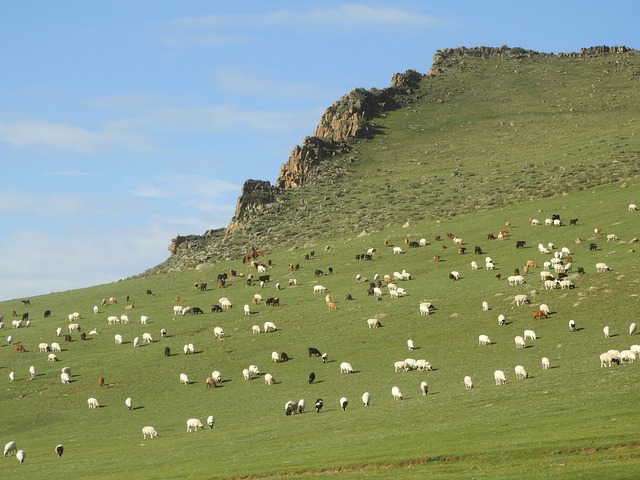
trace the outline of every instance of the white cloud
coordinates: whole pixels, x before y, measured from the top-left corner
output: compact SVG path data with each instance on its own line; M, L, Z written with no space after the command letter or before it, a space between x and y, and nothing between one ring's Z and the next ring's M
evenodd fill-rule
M234 184L217 179L199 175L193 175L178 174L174 175L160 175L155 178L155 184L144 184L134 189L133 194L139 197L150 198L222 198L234 192L240 193L241 189L241 185Z
M212 73L217 86L223 91L237 95L247 95L260 96L270 98L299 98L303 97L308 98L312 96L319 96L319 91L323 90L320 86L279 82L267 79L266 74L260 77L248 75L243 72L229 68L216 68Z
M11 216L24 218L41 219L47 220L65 218L77 215L84 215L89 213L89 207L85 199L76 195L60 193L54 194L41 194L37 195L9 190L0 190L0 213L4 216Z

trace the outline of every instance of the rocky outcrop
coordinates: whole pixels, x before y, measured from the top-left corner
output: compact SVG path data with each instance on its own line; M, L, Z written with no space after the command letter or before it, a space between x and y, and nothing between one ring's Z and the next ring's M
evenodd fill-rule
M277 189L271 185L269 181L257 180L245 180L241 194L237 202L234 216L231 220L226 232L230 232L237 228L246 218L254 212L264 209L266 205L273 203L275 201Z

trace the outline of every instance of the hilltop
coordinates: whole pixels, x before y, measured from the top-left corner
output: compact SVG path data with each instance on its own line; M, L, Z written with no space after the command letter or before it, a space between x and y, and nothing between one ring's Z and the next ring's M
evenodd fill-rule
M145 273L179 270L241 256L252 243L265 251L278 246L301 247L318 237L353 232L369 233L393 222L413 222L424 219L438 219L566 193L606 183L625 182L639 174L638 146L633 137L639 108L638 83L638 52L626 47L587 47L576 53L543 53L520 48L464 47L437 50L427 74L413 70L394 74L388 88L367 90L357 87L325 110L314 133L293 149L273 186L267 181L250 179L245 182L229 227L171 239L169 259Z

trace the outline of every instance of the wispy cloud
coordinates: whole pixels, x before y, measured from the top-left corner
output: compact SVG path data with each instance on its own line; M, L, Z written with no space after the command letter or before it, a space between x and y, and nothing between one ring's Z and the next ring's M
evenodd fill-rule
M84 128L66 124L39 120L32 120L8 121L0 121L0 141L18 148L25 148L46 150L50 149L75 152L85 154L93 154L103 152L116 147L124 147L128 149L145 150L149 148L142 136L130 131L104 129L96 131L92 131Z
M4 216L9 216L38 219L52 219L63 218L72 216L89 214L91 208L83 197L70 194L59 193L53 194L44 193L39 195L35 195L11 190L0 190L0 213Z
M153 184L144 184L134 189L134 195L139 197L152 198L221 198L226 196L231 192L240 192L241 185L234 184L217 179L198 175L191 175L178 174L174 175L161 175L156 177Z
M418 11L392 7L385 7L353 3L320 9L308 10L273 10L257 14L207 15L196 17L183 17L174 19L168 23L173 26L191 29L197 28L206 29L265 29L277 27L284 27L300 29L306 29L316 27L351 27L366 28L389 27L406 29L411 27L432 28L437 28L447 24L444 20L438 17L426 15Z
M242 71L229 68L217 68L212 71L213 77L217 87L222 91L236 95L248 95L262 97L267 96L271 98L298 98L303 97L318 96L318 91L323 89L319 85L299 84L287 82L280 82L267 78L268 73L261 76L250 75Z

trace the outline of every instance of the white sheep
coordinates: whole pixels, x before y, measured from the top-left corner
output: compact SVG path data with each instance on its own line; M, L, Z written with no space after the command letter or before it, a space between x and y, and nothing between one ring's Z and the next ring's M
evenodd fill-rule
M60 376L62 385L63 384L67 384L70 383L70 374L65 372L62 372Z
M408 370L412 370L417 369L417 362L415 359L411 358L406 358L404 361L406 366Z
M638 355L640 355L640 345L637 345L635 344L631 346L630 349L632 351Z
M391 391L394 401L398 401L403 399L403 395L398 386L393 386Z
M365 407L371 406L370 405L370 400L371 396L370 396L369 392L364 392L362 396L362 401Z
M249 305L247 304L245 304L243 308L244 314L247 315L251 315L251 309Z
M122 344L123 342L123 338L121 334L115 334L114 336L115 344Z
M340 407L345 412L348 404L348 399L345 397L341 397L339 401Z
M604 337L606 338L609 338L610 336L610 327L608 325L603 328Z
M531 330L524 330L524 337L525 341L527 339L536 340L537 338L535 331Z
M543 370L546 370L550 368L550 362L548 358L546 357L542 357L541 361Z
M491 343L491 342L490 338L486 335L482 334L484 335L479 335L478 340L478 344L481 345L490 345Z
M24 450L18 450L16 453L16 459L17 459L19 463L23 463L26 457Z
M15 441L10 441L5 445L4 450L4 457L8 456L17 452L17 445Z
M478 265L476 261L471 261L471 269L475 271L478 270Z
M403 252L401 247L397 246L395 247L393 247L393 254L402 254Z
M11 382L15 381L15 374L12 370L9 374L9 378Z
M224 297L220 299L219 300L220 306L224 309L228 309L232 308L232 304L230 300L228 298Z
M36 372L35 365L34 367L33 365L29 367L30 377L32 379L36 377Z
M62 334L62 327L57 327L55 336L60 337Z
M272 375L268 373L267 372L264 376L264 381L266 385L272 385L276 383L276 381Z
M190 382L189 381L187 374L183 373L180 373L179 377L180 383L185 385L189 385Z
M382 296L382 292L381 288L377 287L374 287L373 289L373 293L375 297L380 297Z
M211 414L207 419L207 424L211 430L212 429L213 429L215 421L214 422L214 418Z
M618 239L617 235L615 234L608 234L606 238L606 240L607 242L612 241L617 241Z
M251 376L251 375L249 370L245 368L242 373L243 373L243 377L245 380L249 380Z
M482 304L482 310L485 311L489 311L489 305L487 301L483 301Z
M50 348L52 352L56 352L60 353L61 351L61 345L57 342L52 342Z
M142 428L143 438L144 439L148 438L147 437L151 438L158 438L158 434L153 426L146 426Z
M132 408L132 399L131 397L127 397L125 400L125 405L130 411Z
M633 212L637 211L637 205L633 203L630 203L628 206L628 212Z
M418 371L433 371L433 368L431 364L425 359L418 359L416 362L416 367Z
M248 368L249 371L251 375L254 375L259 376L260 374L258 367L255 365L250 365Z
M151 334L149 333L143 333L143 341L147 344L153 343L153 339Z
M187 307L183 307L180 313L181 316L185 316L189 314L192 314L193 310L193 307L189 306L185 306Z
M465 389L469 389L473 388L473 384L472 379L470 376L465 376L464 379L464 383Z
M456 280L456 281L460 279L460 273L457 271L451 271L449 274L449 278L452 280Z
M424 315L425 316L429 315L432 305L430 302L421 302L419 306L420 315Z
M379 320L374 318L371 318L367 320L368 328L370 329L375 328L379 328L381 325Z
M506 317L502 314L501 313L498 317L498 324L502 326L506 324Z
M211 377L216 384L218 384L222 382L222 379L220 371L214 370L211 375Z
M607 352L603 352L605 353L600 354L599 359L600 357L600 364L601 368L604 367L611 367L611 364L613 360L613 356L609 353Z
M408 341L407 339L407 344L408 350L414 350L414 344L412 340L410 338Z
M497 370L495 371L494 372L494 376L495 384L498 385L506 384L507 382L504 372L501 370Z
M219 339L223 339L225 335L222 327L221 327L218 326L213 329L214 337Z
M89 335L95 335L99 334L98 330L96 328L92 329L89 333Z
M47 343L40 343L39 346L39 351L42 352L48 352L50 349L50 345Z
M630 324L629 329L629 335L634 335L636 332L636 323L634 322Z
M571 332L575 332L576 330L576 324L575 320L571 319L570 321L569 319L569 329Z
M58 360L57 356L53 353L50 353L48 356L47 361L50 362L54 362L58 361Z
M185 355L188 354L194 354L195 352L195 348L193 344L185 344L183 347L183 351Z
M515 296L514 299L516 306L522 306L522 305L530 303L528 296L524 294L520 294Z
M622 362L626 361L630 363L634 363L637 358L637 354L631 350L622 350L620 353L620 361Z
M315 285L313 288L313 292L314 294L319 293L326 293L327 290L326 287L325 287L321 285Z
M600 262L595 265L596 271L600 273L610 270L606 263Z
M93 307L93 310L94 314L98 314L99 312L99 308L97 305Z
M99 408L99 403L97 399L93 397L92 397L87 400L87 401L89 409L94 409Z
M129 324L129 316L124 314L120 316L120 323L123 324Z
M108 316L107 320L109 325L115 325L120 323L120 318L114 315L115 316Z
M73 323L68 325L69 333L72 333L80 331L80 327L78 323Z
M199 429L204 429L204 427L202 423L199 419L195 418L191 418L187 420L187 432L195 431Z
M546 304L540 304L539 309L541 311L546 315L549 315L550 313L550 309L548 305Z
M525 369L522 365L518 365L513 369L515 370L515 374L517 379L523 379L528 378L528 374Z
M271 357L272 361L276 363L280 362L280 356L278 352L277 351L273 351L271 355Z
M146 325L150 317L146 315L141 315L140 320L140 321L142 325Z
M516 336L514 339L515 345L517 349L525 348L526 346L526 344L524 338L520 336Z
M354 371L353 368L351 364L347 362L342 362L340 365L340 373L346 374L355 372Z
M177 305L173 307L173 314L176 315L180 315L182 311L182 306Z
M420 385L420 386L421 391L424 397L425 396L428 394L428 385L426 381L422 381Z
M276 331L277 329L276 325L272 322L268 321L269 322L265 322L263 327L264 331L264 333L273 332L271 331Z
M139 343L140 339L137 335L136 337L134 337L133 343L133 347L135 348L139 346Z
M404 361L397 361L395 362L394 363L394 370L396 373L400 371L406 371L409 369L408 368Z
M253 325L252 328L252 333L260 333L260 329L259 325Z

